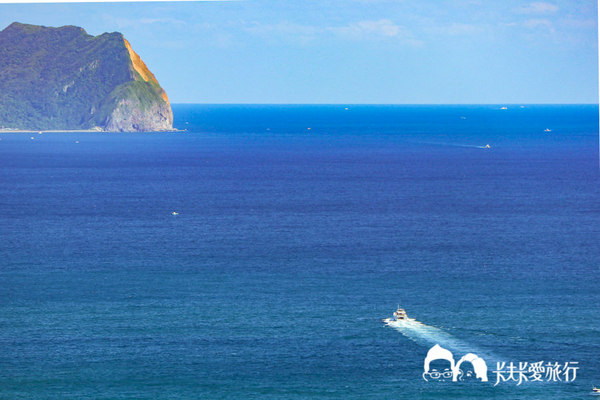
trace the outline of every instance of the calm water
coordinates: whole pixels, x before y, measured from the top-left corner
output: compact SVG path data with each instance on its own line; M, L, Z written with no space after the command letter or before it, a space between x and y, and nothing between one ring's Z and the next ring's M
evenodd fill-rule
M113 134L66 133L0 134L0 397L7 399L124 398L283 399L468 399L571 399L590 398L591 386L600 384L600 289L600 210L597 106L511 106L505 111L496 106L310 106L207 106L175 105L176 126L186 132L159 134ZM470 350L488 359L490 383L425 382L421 377L425 353L435 342L454 351L457 359ZM493 387L495 360L579 362L578 378L572 383L503 383ZM428 328L411 334L382 325L399 303Z

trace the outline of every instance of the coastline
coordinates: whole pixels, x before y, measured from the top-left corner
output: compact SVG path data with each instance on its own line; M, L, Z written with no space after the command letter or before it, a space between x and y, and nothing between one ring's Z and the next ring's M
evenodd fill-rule
M184 132L187 130L174 129L170 130L152 131L109 131L93 129L86 129L88 130L80 129L70 130L66 129L62 130L30 130L8 129L0 129L0 133L29 133L33 134L54 133L156 133L179 132Z

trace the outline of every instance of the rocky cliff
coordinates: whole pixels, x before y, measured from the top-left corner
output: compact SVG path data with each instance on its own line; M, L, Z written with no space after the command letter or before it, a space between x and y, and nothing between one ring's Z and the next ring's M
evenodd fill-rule
M55 28L14 23L0 32L0 128L44 130L57 129L95 129L109 131L161 131L172 130L173 115L167 95L141 58L134 52L129 43L120 33L107 33L97 36L88 35L82 28L71 26Z

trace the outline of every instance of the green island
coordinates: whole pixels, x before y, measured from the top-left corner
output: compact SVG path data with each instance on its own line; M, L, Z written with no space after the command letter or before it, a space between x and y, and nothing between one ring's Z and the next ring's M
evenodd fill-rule
M173 114L167 95L155 77L121 33L106 33L96 36L89 35L81 27L67 26L56 28L24 24L15 22L0 32L0 131L33 131L76 130L80 131L145 132L173 130Z

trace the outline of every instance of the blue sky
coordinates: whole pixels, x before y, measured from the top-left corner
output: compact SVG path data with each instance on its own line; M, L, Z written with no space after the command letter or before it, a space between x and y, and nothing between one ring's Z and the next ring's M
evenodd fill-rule
M392 103L396 104L485 103L598 103L597 9L595 0L502 1L478 0L320 0L272 1L247 0L223 2L39 4L0 4L0 28L14 21L52 26L77 25L94 35L107 31L122 32L156 75L173 103Z

